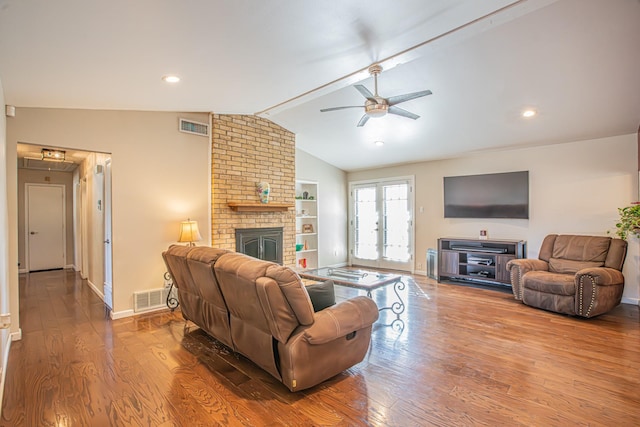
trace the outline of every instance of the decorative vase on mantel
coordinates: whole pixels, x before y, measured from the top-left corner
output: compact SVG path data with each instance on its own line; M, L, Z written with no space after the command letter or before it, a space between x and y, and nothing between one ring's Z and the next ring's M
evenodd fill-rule
M256 191L259 197L261 203L265 203L265 204L269 202L270 186L268 182L260 182L256 184Z

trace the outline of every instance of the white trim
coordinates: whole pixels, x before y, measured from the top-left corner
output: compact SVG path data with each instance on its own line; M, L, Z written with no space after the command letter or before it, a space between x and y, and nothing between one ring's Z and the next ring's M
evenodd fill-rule
M16 332L12 332L10 335L11 337L11 341L20 341L22 338L22 331L20 327Z
M391 182L408 182L410 189L409 201L411 209L410 246L410 250L411 260L407 262L408 268L407 272L415 273L416 257L415 249L416 243L416 221L415 202L416 194L415 175L403 175L405 176L388 177L372 179L353 181L348 181L348 240L347 253L348 265L353 265L353 258L354 236L353 224L354 220L353 215L353 193L355 186L374 185L377 187ZM381 259L382 258L378 258L378 265Z
M633 298L623 297L621 301L621 303L629 304L634 305L639 305L640 307L640 298Z
M94 292L97 296L99 296L102 301L104 301L104 296L103 292L98 289L90 280L87 280L87 282L89 286Z

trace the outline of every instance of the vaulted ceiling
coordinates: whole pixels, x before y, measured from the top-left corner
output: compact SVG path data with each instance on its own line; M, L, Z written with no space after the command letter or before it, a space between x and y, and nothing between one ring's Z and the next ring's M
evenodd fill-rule
M473 151L566 142L635 132L640 124L640 0L430 0L370 1L253 0L215 1L119 0L92 2L77 0L0 0L0 75L7 103L20 107L145 110L259 114L297 133L297 147L344 170L350 170L460 156ZM430 88L433 94L398 105L421 116L416 120L390 115L368 121L364 127L355 127L364 111L357 108L321 113L327 107L363 105L365 99L352 85L359 83L374 91L367 67L379 62L384 69L378 80L379 95L386 97ZM520 113L528 107L537 110L538 116L525 120ZM162 76L176 74L182 79L176 84L165 83Z

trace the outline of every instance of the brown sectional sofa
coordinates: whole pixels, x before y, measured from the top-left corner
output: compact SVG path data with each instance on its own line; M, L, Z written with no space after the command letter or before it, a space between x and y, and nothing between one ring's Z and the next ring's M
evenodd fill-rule
M215 248L172 245L162 256L177 288L183 317L197 325L210 335L251 360L279 380L292 391L299 391L313 386L362 361L369 347L372 325L378 318L378 308L370 298L358 296L315 312L308 294L298 275L291 269L274 263L263 261L241 254Z
M627 242L620 239L598 236L560 235L552 234L545 237L537 259L516 259L508 262L507 268L510 272L512 288L515 298L530 306L565 314L589 318L605 313L620 304L624 287L624 276L621 272L627 252Z

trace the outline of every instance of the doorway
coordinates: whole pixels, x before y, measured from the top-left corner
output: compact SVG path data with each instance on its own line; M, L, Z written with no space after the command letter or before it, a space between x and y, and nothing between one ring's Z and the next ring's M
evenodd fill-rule
M414 248L414 221L413 209L414 205L413 182L413 177L402 177L382 180L350 183L349 260L350 264L367 267L392 269L413 272Z
M25 240L27 257L26 263L28 272L58 269L64 268L66 263L66 216L65 209L66 201L65 186L53 184L49 185L26 184L25 228L26 232Z

